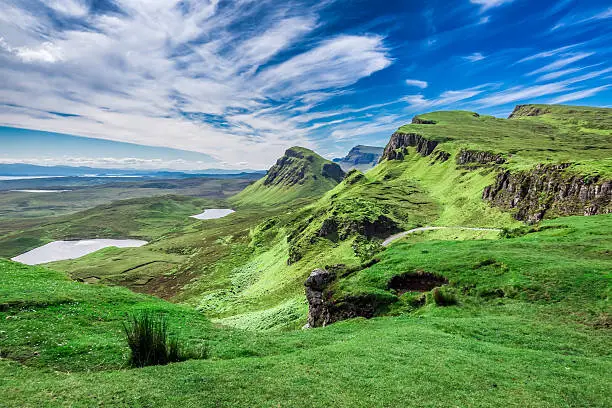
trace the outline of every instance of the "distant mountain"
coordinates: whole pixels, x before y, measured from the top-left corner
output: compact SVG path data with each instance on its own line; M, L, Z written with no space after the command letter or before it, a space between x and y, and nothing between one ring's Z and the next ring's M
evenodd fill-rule
M367 170L375 166L378 162L383 153L384 149L383 147L377 147L371 146L359 145L352 148L344 158L337 158L332 161L336 163L346 172L352 169L357 169L361 171Z
M55 177L90 177L95 176L99 177L120 176L137 176L150 177L177 178L212 175L226 176L231 175L239 175L251 173L260 174L265 174L264 170L239 170L209 169L194 171L176 171L154 170L116 169L64 166L44 166L18 163L4 164L0 163L0 176L21 176L40 177L44 176Z
M267 175L235 196L235 201L244 204L275 204L303 197L314 197L322 195L337 185L343 179L345 174L339 165L325 159L316 153L308 149L300 147L292 147L268 170Z

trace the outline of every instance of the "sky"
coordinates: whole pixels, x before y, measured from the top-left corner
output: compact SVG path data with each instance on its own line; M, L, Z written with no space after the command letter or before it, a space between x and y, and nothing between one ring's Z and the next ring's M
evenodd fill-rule
M612 7L609 0L443 0L437 1L313 0L0 0L0 127L0 162L83 165L98 167L195 169L207 168L268 168L290 145L309 147L328 158L343 156L354 144L385 145L393 131L419 113L459 108L505 118L517 103L556 103L612 107Z

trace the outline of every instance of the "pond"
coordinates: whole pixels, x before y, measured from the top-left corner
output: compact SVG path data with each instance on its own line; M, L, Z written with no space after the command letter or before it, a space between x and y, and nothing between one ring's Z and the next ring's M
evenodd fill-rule
M234 210L230 209L208 209L203 212L199 214L190 217L195 218L201 220L216 219L224 217L230 214L235 212Z
M72 190L50 190L30 189L17 189L15 190L10 190L8 191L14 192L33 193L53 193L68 192Z
M67 241L55 241L34 249L11 259L14 261L19 262L29 265L35 265L50 262L78 258L106 247L117 247L121 248L130 247L139 247L148 243L146 241L130 239L88 239L90 240Z

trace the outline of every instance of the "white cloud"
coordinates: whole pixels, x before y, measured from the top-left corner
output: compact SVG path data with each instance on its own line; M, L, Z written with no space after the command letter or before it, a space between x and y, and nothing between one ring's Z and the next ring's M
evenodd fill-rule
M86 15L89 11L89 7L84 1L76 0L46 0L45 5L53 9L57 12L68 16L75 17L82 17Z
M559 78L579 71L584 68L571 68L563 70L557 71L556 71L546 74L545 74L541 76L536 79L537 82L542 82L551 80Z
M257 78L264 88L285 97L288 93L317 91L330 88L347 86L356 82L360 79L368 76L389 66L393 62L387 55L388 51L384 46L382 36L341 36L325 41L311 50L290 59L261 73Z
M480 5L483 10L484 10L500 6L509 3L510 3L514 0L471 0L469 1L473 4Z
M562 92L567 90L566 83L551 83L549 84L530 86L525 87L521 86L513 87L483 98L477 101L478 104L483 107L502 105L519 101L525 101L534 98Z
M604 90L610 88L610 84L598 87L570 93L556 97L549 102L553 104L558 104L570 101L573 101L591 97Z
M467 56L461 57L464 59L471 62L476 62L485 59L486 57L481 54L482 53L477 52Z
M593 52L580 52L582 53L568 54L562 58L555 61L538 69L534 70L527 74L529 76L552 71L562 68L573 63L584 59L593 55Z
M54 63L63 60L63 54L61 48L50 42L44 42L35 48L23 47L13 47L8 44L4 38L0 37L0 47L9 53L14 55L26 63L38 62L49 63Z
M423 89L427 88L428 84L426 81L419 80L413 79L408 79L405 81L408 86L412 86L417 87Z
M583 44L574 44L557 48L552 50L544 51L525 57L518 61L518 63L544 58L546 58L557 55L563 52L576 47Z
M308 115L313 108L330 98L347 92L347 87L393 63L383 37L372 35L348 35L304 40L318 27L317 6L297 7L290 1L272 6L269 1L242 0L219 6L218 0L198 1L160 0L124 0L118 3L122 13L82 15L90 2L83 0L56 0L45 4L59 15L76 19L79 15L88 28L61 29L44 9L27 8L20 2L0 9L0 19L4 38L0 44L0 69L3 85L0 91L0 99L9 106L0 110L0 124L157 146L171 147L211 154L216 160L229 163L247 162L249 168L266 168L289 146L298 144L313 148L316 144L299 115ZM233 29L252 18L257 18L257 29ZM63 117L46 112L59 111L80 116Z
M427 99L421 94L413 95L409 95L403 98L411 107L422 110L427 109L446 106L462 101L470 99L484 92L485 89L491 85L489 84L484 84L479 86L460 90L449 90L442 93L437 98Z

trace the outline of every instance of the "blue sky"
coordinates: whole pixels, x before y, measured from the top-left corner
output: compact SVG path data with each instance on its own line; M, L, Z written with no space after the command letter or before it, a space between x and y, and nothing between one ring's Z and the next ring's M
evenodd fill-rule
M384 145L392 132L416 113L444 109L466 109L505 117L517 103L556 103L612 106L612 7L609 1L458 0L454 1L332 0L323 1L205 0L0 0L0 125L198 152L203 156L175 158L175 151L151 151L95 145L67 146L62 155L47 152L54 141L47 133L31 133L37 142L19 143L19 132L4 128L0 161L40 161L46 157L45 164L75 164L99 165L100 159L158 160L157 165L170 168L222 167L231 168L266 168L290 145L308 146L327 157L341 156L356 144ZM151 165L135 161L131 167Z

